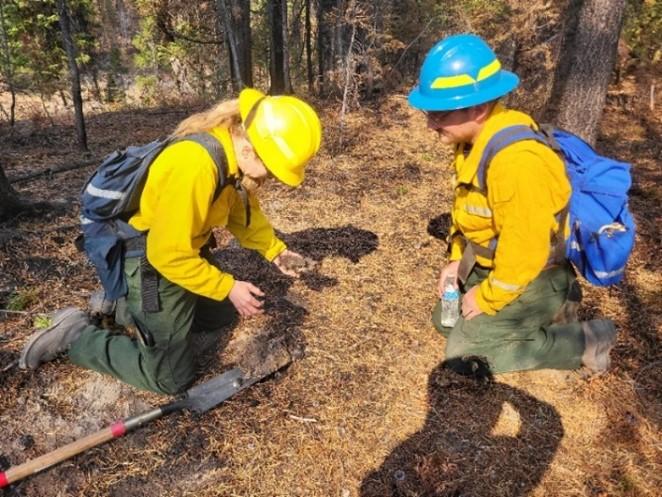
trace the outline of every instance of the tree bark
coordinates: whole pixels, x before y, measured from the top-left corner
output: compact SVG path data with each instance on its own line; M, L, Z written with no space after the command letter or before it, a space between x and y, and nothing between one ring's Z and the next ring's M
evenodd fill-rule
M76 59L76 50L72 36L70 18L66 2L66 0L57 0L58 14L64 48L67 54L71 83L73 103L74 102L76 131L79 147L83 150L87 150L87 140L83 110L83 106L80 81L80 75Z
M311 0L305 0L305 36L306 58L307 77L308 85L308 90L312 95L314 88L314 80L312 60L312 44L311 21Z
M237 51L239 67L241 78L244 84L249 87L253 87L252 54L252 45L250 15L250 0L230 0L232 17L233 29L236 34Z
M306 2L301 0L295 0L291 2L291 16L288 20L289 32L288 42L289 40L290 62L290 68L293 64L296 69L301 69L305 51L305 33L302 29L302 18L305 14ZM299 76L300 72L296 71L296 76ZM304 23L305 26L305 18Z
M286 0L270 0L268 5L271 30L271 50L270 70L271 84L270 93L275 94L280 94L288 91L288 79L285 72L285 58L287 51L285 47L286 43L284 25L287 19L283 17L284 3L286 8Z
M217 0L217 8L219 12L219 17L223 17L222 24L228 42L229 54L231 62L231 74L236 90L240 90L243 86L253 87L252 43L250 18L250 0ZM237 81L237 71L239 76Z
M342 103L340 114L340 146L342 147L343 143L344 123L345 114L348 108L348 102L352 77L355 70L354 63L353 50L357 27L356 23L353 23L347 53L345 64L345 80ZM348 9L351 13L351 18L355 17L356 10L355 9L356 5L355 0L350 0L350 5Z
M15 121L15 115L16 93L14 82L14 72L13 59L6 28L4 7L4 3L0 0L0 41L2 44L2 52L3 56L2 65L2 73L6 80L6 82L11 98L9 117L10 126L14 127Z
M318 89L320 95L325 96L328 90L327 74L334 70L333 49L334 41L333 26L328 18L328 14L333 10L336 5L336 0L318 0L318 17L317 21L318 29L317 37L318 55L318 76L319 84Z
M290 74L290 60L289 39L288 24L289 26L288 17L288 0L281 0L281 22L283 46L283 65L284 87L284 92L289 94L292 93L292 88Z
M0 221L6 220L20 210L21 204L19 197L15 190L11 186L3 170L2 166L0 166Z
M238 51L230 10L228 9L226 0L217 0L217 10L223 25L228 45L230 57L230 66L232 77L233 85L235 92L239 92L244 86L244 82L242 79L242 72L240 67Z
M607 90L616 59L617 47L624 16L625 0L572 0L568 9L564 38L552 93L552 103L546 117L561 127L577 134L591 144L595 143L606 97Z

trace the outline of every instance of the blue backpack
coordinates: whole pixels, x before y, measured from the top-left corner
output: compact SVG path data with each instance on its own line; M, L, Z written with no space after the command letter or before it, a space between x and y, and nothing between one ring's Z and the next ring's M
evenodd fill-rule
M168 138L159 140L140 146L130 146L123 150L116 151L106 157L98 168L88 179L81 192L81 214L80 218L83 232L82 247L95 267L108 300L115 300L127 294L127 284L124 276L123 265L124 257L144 257L145 245L145 233L136 230L127 222L139 209L140 197L144 188L150 166L158 155L170 144L184 140L193 141L203 146L213 159L218 169L219 180L213 197L215 201L224 187L234 179L233 186L240 191L245 207L248 205L245 191L241 187L237 178L228 178L227 163L225 155L218 140L208 133L201 133L174 140ZM247 208L247 225L250 221L249 212Z
M634 245L635 225L628 208L628 191L631 185L630 165L616 160L598 155L590 145L572 133L546 125L537 130L525 125L516 125L504 129L494 135L486 146L478 168L478 182L483 188L487 168L490 162L499 151L512 144L524 140L534 140L552 148L564 161L572 189L572 193L567 210L570 232L565 248L565 256L576 268L581 275L594 285L603 286L615 284L622 280L626 263ZM565 211L559 218L559 222L565 223Z

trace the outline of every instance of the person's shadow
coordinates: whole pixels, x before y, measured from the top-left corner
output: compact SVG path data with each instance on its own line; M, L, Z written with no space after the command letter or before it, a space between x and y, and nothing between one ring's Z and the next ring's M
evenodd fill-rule
M525 497L537 486L552 460L564 433L559 414L552 406L508 385L489 381L480 382L454 373L442 363L430 374L428 386L430 408L423 428L394 449L379 468L364 478L360 491L360 497Z

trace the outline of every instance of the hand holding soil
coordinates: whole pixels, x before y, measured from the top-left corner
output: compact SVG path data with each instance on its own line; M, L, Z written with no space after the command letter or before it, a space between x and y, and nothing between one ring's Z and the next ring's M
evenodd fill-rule
M263 303L255 297L263 297L264 293L256 286L246 281L236 281L228 297L241 316L248 317L264 312L262 310Z
M305 272L311 271L316 268L316 263L314 260L305 257L293 251L286 249L277 257L273 261L280 271L287 276L298 277Z

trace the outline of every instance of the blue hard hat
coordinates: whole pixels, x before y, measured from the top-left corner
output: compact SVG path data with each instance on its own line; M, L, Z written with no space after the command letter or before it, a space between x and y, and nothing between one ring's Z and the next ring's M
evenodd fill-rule
M436 44L428 53L421 68L418 85L409 93L408 101L413 107L426 111L442 111L466 108L494 100L510 92L518 86L519 80L517 75L501 68L501 64L493 51L482 38L473 34L460 34L447 37Z

